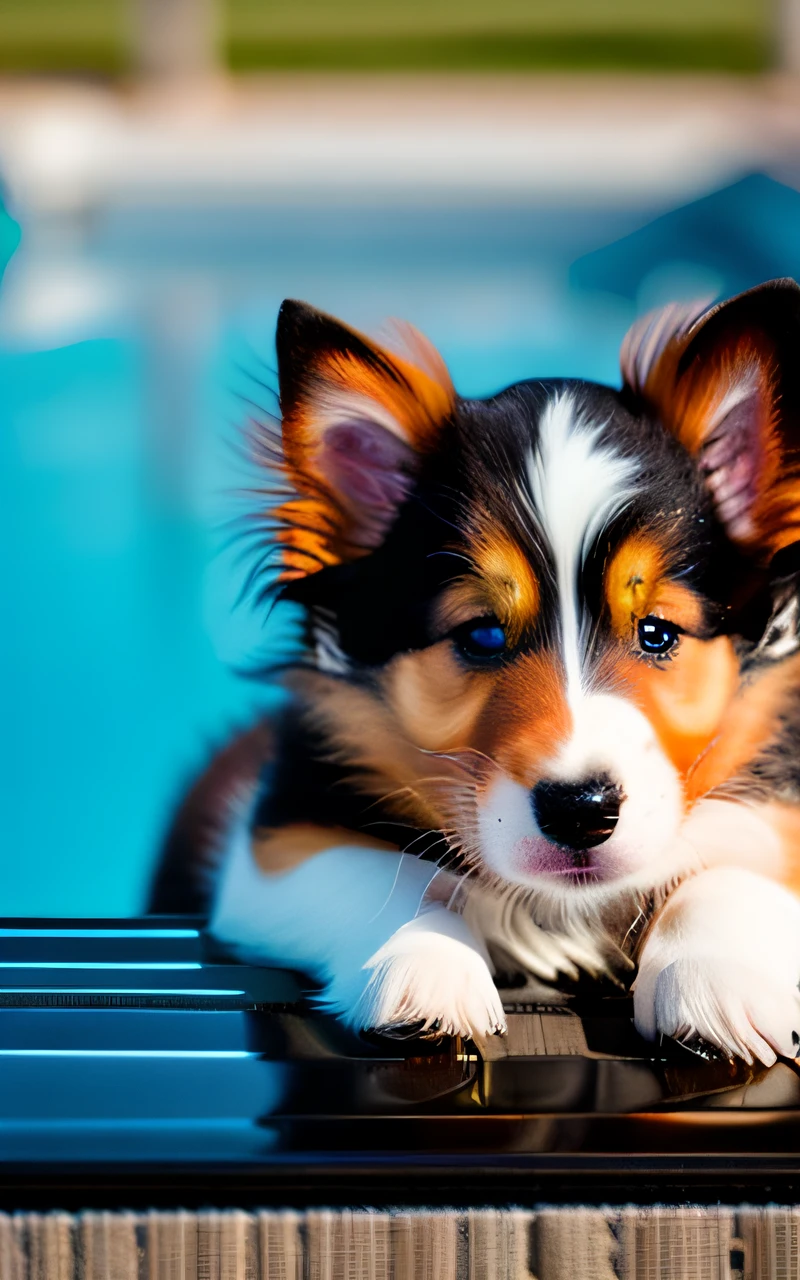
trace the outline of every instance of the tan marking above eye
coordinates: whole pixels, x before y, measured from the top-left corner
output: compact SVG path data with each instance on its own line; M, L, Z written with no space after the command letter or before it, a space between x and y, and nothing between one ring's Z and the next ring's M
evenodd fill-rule
M449 584L437 601L434 612L435 625L444 633L475 618L494 614L504 626L510 643L515 644L525 629L533 624L538 613L540 600L539 584L531 563L520 547L501 530L485 529L476 535L468 553L475 570L474 574L466 574Z
M631 638L633 621L653 614L668 620L690 633L702 628L703 612L701 600L692 590L668 577L666 550L652 534L636 533L628 537L615 553L605 572L605 592L611 615L613 631L621 638Z

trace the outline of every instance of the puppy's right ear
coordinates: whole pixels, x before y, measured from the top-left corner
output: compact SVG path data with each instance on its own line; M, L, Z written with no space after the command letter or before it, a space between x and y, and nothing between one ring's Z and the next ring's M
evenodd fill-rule
M715 306L673 305L644 317L634 325L624 341L621 358L623 375L630 394L654 414L699 463L719 517L730 538L763 563L800 538L800 290L792 280L780 278Z
M283 580L305 576L321 567L357 558L380 545L412 488L423 458L437 446L441 431L451 417L456 398L446 367L435 349L410 326L397 327L406 351L398 356L303 302L285 301L281 307L276 335L284 465L298 496L271 512L279 524L277 537L283 548Z

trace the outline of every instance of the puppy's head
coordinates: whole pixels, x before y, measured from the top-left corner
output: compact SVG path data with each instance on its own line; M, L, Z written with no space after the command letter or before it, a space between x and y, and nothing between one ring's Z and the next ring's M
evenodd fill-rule
M674 851L679 825L695 798L697 766L719 734L740 677L728 621L739 577L797 539L798 456L791 428L797 397L793 344L800 336L800 292L792 282L776 282L708 311L672 307L638 324L625 341L622 391L576 381L525 381L484 402L458 399L439 356L416 334L405 330L403 353L388 351L300 303L283 305L277 339L285 464L297 494L277 509L285 591L307 609L309 646L320 672L313 699L322 736L373 797L392 795L417 826L442 828L470 866L558 901L588 902L627 889L650 889L679 873ZM745 733L728 765L754 748Z

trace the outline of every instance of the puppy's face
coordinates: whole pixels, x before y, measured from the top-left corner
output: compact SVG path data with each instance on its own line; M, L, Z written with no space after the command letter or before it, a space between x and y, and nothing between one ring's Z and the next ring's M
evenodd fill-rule
M321 700L321 728L375 796L396 792L417 825L445 829L469 866L557 901L589 900L666 883L679 872L677 831L697 793L692 781L723 723L738 685L738 664L725 629L730 578L738 541L750 552L772 537L771 551L788 541L763 503L766 476L775 488L775 457L770 455L772 369L750 338L738 365L713 354L692 374L707 402L693 444L688 439L688 392L669 362L693 337L685 313L661 333L648 330L649 360L641 364L641 338L628 348L628 387L621 393L583 382L523 383L486 402L459 401L430 352L417 347L415 363L393 357L338 326L310 351L307 326L333 325L315 313L293 310L279 352L287 454L303 498L290 504L284 536L290 591L307 605L318 666L332 678ZM298 347L306 361L297 394Z
M464 774L453 796L450 825L474 862L499 877L555 896L647 884L676 872L668 862L683 811L686 773L712 736L735 685L736 667L729 640L715 637L723 616L710 571L719 554L717 523L701 476L663 429L633 417L614 394L590 385L544 384L514 388L489 404L461 404L447 454L421 486L386 546L376 556L388 589L381 600L368 590L351 626L364 640L370 624L395 613L418 617L418 630L372 668L372 679L402 738L433 754L431 765L442 775L442 754ZM358 639L342 626L345 651L358 654ZM410 565L407 549L421 523L424 531ZM436 798L447 808L447 787L441 785Z

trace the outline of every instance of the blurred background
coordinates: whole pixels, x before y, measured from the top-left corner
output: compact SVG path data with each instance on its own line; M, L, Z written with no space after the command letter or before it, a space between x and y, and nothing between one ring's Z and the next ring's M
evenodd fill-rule
M484 396L523 376L574 375L616 383L619 340L638 311L670 299L732 292L800 267L800 0L417 0L0 0L0 467L2 623L0 630L0 915L125 915L140 910L162 831L181 790L215 745L269 704L274 694L236 672L286 639L280 624L239 598L249 565L229 536L250 477L237 449L238 431L250 413L274 409L274 321L282 297L301 297L373 333L386 316L399 315L420 326L443 351L461 393Z

